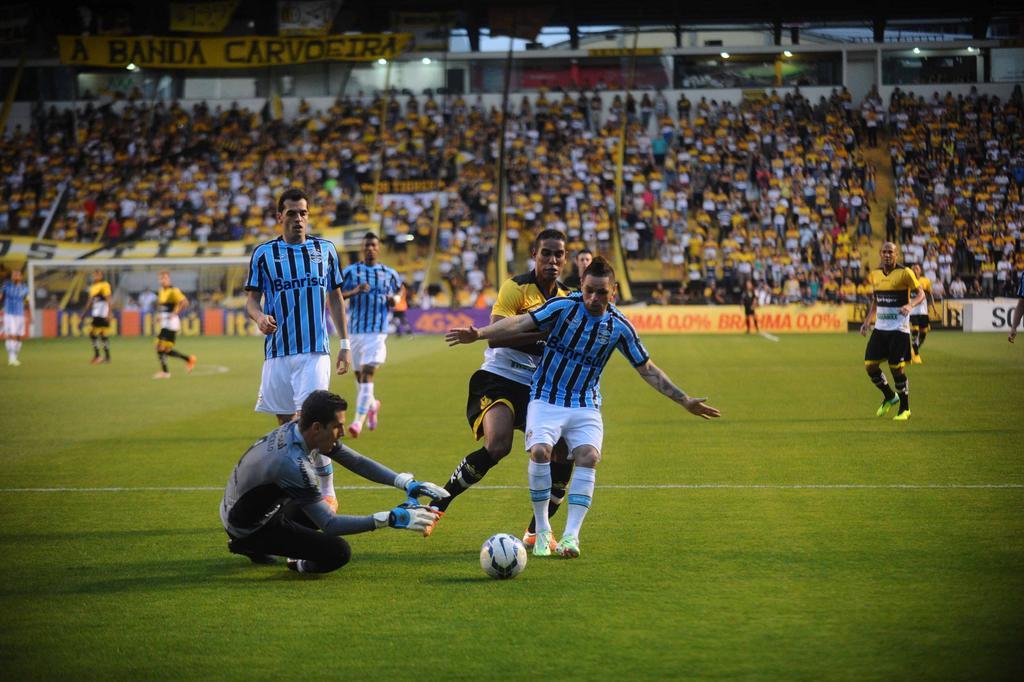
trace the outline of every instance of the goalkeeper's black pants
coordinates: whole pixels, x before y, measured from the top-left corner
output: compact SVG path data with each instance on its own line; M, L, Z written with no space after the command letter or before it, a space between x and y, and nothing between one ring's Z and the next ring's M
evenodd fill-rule
M296 503L290 502L275 514L265 526L251 535L238 539L232 538L228 545L232 552L243 554L264 554L306 560L305 572L327 573L339 569L351 560L351 549L349 543L341 537L328 535L320 531Z

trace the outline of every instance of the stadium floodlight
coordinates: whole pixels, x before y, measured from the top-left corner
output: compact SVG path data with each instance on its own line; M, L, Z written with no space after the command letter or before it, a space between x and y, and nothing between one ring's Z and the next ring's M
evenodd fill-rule
M912 51L913 51L914 54L920 54L921 52L920 48L918 47L914 47Z
M725 59L729 59L730 58L730 54L728 52L724 52L724 51L720 53L721 58Z
M139 68L133 63L129 63L125 68L129 71L133 72Z
M790 58L794 55L793 54L790 50L785 50L783 53L784 57L789 58Z
M422 64L427 65L431 64L432 62L431 58L427 57L423 57L421 60Z
M966 49L968 53L972 53L977 49L972 46L968 46Z
M387 65L388 61L384 58L380 58L376 61L378 65Z

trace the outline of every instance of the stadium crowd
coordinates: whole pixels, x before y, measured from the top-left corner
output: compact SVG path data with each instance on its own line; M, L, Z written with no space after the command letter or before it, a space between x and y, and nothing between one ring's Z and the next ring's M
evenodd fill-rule
M672 284L654 302L734 302L746 280L754 280L762 302L864 301L870 292L865 279L878 172L865 158L863 144L874 145L887 118L897 196L886 217L887 236L901 242L905 261L921 263L942 294L955 291L957 275L979 296L1007 291L1024 265L1020 242L1020 186L1024 179L1020 131L1020 90L1007 102L985 97L917 97L897 90L886 110L875 91L856 109L844 87L812 103L797 90L744 100L740 105L681 97L671 104L662 92L613 97L606 108L599 96L541 93L512 105L506 135L509 192L505 207L508 244L502 256L514 272L533 233L554 227L567 233L570 249L609 253L617 213L614 194L619 136L626 119L620 240L627 259L660 261L661 277ZM69 190L46 235L53 239L114 242L125 239L263 240L275 233L274 197L290 185L307 186L312 195L311 224L374 223L401 260L411 245L420 258L429 251L434 214L432 187L442 187L437 236L438 270L460 302L476 302L488 284L485 272L495 253L498 197L495 179L502 120L496 108L460 97L341 96L325 111L315 111L304 101L291 121L273 115L269 103L262 111L132 100L119 109L89 102L75 113L39 108L31 129L8 136L0 149L0 233L36 234L64 182ZM379 215L368 211L377 174L396 191L380 193Z

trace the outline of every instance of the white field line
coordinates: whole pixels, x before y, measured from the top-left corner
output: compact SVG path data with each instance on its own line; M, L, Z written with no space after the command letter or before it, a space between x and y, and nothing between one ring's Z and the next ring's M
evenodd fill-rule
M706 483L702 484L650 484L598 485L598 489L619 490L832 490L988 490L1004 489L1017 490L1024 489L1024 483L979 483L975 484L959 483L938 484L918 483L868 484L752 484ZM23 493L134 493L167 492L202 492L223 491L223 486L144 487L47 487L25 488L0 488L0 494ZM347 491L380 491L384 486L357 485L353 486L335 486L336 490ZM473 489L484 490L526 490L527 486L497 485L476 485Z
M778 343L780 341L779 337L774 335L767 332L759 332L760 336L770 341Z

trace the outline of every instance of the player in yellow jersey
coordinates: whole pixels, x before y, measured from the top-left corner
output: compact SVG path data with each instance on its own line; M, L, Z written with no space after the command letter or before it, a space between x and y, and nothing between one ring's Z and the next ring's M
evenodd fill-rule
M921 365L923 361L920 355L920 350L930 329L929 308L932 302L932 296L931 292L932 286L930 279L922 275L921 265L915 263L912 268L926 297L922 303L915 307L910 316L912 351L912 363Z
M167 356L178 358L186 362L187 371L191 372L196 363L196 358L193 354L187 356L174 349L177 333L181 330L180 314L188 307L188 299L179 288L172 286L170 273L162 270L159 274L161 288L157 297L159 332L156 348L161 370L154 375L153 379L165 379L171 376L168 371Z
M881 249L881 268L870 271L869 280L873 289L872 299L860 331L861 335L866 335L873 316L877 316L875 327L871 334L865 353L865 368L872 382L883 394L883 400L875 414L880 417L885 416L893 405L899 404L899 410L894 420L904 421L910 418L908 381L904 367L911 359L910 312L925 299L925 294L912 270L896 262L897 246L891 242L885 242ZM890 389L880 365L883 360L887 360L896 390Z
M445 511L453 499L481 480L487 472L511 451L514 429L525 430L526 409L529 402L532 377L543 351L544 334L538 333L530 342L514 347L489 347L485 350L483 365L470 378L467 417L476 440L483 438L483 446L463 458L444 487L450 493L450 497L435 503L441 512ZM546 229L538 234L530 250L534 267L530 272L511 278L503 283L491 312L491 323L538 308L551 298L567 295L570 290L557 279L566 260L565 235L558 230ZM557 509L563 498L571 476L572 464L566 457L568 451L563 440L555 448L562 453L552 464L553 485L549 513ZM531 527L524 539L530 547L535 537Z
M86 306L91 322L89 334L94 353L91 364L110 363L111 359L109 346L108 331L110 326L112 290L110 284L105 280L103 271L95 270L92 274L93 282L90 286L88 292L89 297ZM102 345L103 357L100 356L100 349Z

